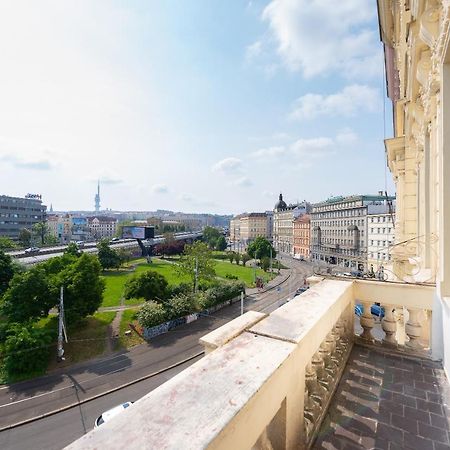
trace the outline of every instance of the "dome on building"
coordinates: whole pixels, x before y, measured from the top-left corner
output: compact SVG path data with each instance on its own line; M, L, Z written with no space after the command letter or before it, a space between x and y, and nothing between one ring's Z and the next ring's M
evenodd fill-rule
M287 208L287 204L285 203L283 199L283 195L280 193L279 197L279 201L276 204L274 208L276 210L280 210L285 209Z

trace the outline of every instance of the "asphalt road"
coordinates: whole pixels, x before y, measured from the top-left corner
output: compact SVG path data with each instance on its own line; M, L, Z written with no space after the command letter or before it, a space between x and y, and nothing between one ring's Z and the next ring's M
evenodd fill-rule
M0 428L65 406L93 396L171 365L204 350L198 343L198 339L212 330L219 327L240 314L240 304L236 303L219 311L213 316L203 318L195 322L178 327L170 332L153 339L150 343L138 346L128 351L54 372L50 375L10 386L0 388ZM119 391L91 401L80 406L0 433L0 449L45 449L62 448L92 428L94 420L104 411L124 401L138 399L182 369L173 369L168 372ZM263 293L254 293L246 298L245 310L255 310L269 313L294 296L295 291L312 272L311 265L284 257L282 262L291 268L289 278L279 287ZM300 296L293 301L301 301Z

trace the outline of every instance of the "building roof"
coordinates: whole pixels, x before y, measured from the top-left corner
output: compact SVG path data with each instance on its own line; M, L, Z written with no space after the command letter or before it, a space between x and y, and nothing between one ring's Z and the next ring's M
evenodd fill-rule
M281 192L279 195L279 199L277 203L275 205L274 209L278 211L279 210L285 209L287 208L287 204L286 203L283 199L283 196Z

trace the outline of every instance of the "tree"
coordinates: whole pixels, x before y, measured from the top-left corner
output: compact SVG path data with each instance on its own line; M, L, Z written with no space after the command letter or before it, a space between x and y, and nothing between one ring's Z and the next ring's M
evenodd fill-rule
M242 256L242 260L243 266L245 266L247 262L251 259L249 255L246 253L245 252Z
M25 228L22 228L19 233L19 238L18 238L21 245L25 247L29 247L31 245L31 241L32 235L31 231Z
M137 313L137 317L138 321L142 327L149 328L160 324L165 322L169 318L165 309L162 305L152 301L150 301L145 303Z
M64 288L64 306L66 319L68 323L75 323L85 317L94 313L101 305L103 298L103 292L105 288L105 283L101 276L101 266L96 256L84 253L74 261L75 262L64 269L54 281L58 288L62 285Z
M263 270L267 272L270 266L270 258L269 258L266 256L264 256L260 261L260 265Z
M3 360L3 367L8 378L15 378L27 375L42 373L47 367L52 337L48 331L41 329L33 328L31 325L13 324L8 330L4 348L5 354Z
M235 253L233 252L229 252L228 254L228 258L231 264L232 264L235 258Z
M208 244L209 248L213 249L216 248L217 241L221 235L220 231L219 230L215 228L210 226L206 226L203 231L203 238L204 242Z
M64 254L71 255L76 257L80 256L82 252L80 250L77 244L72 242L73 243L70 243L64 251Z
M0 251L4 251L13 249L17 247L17 246L14 241L7 237L2 237L4 236L0 237Z
M162 302L166 300L169 293L167 280L160 274L154 271L147 271L140 274L136 274L126 282L124 296L126 299L137 298L143 298L146 300L153 300L157 302Z
M236 264L239 265L239 263L241 259L241 255L239 253L235 253L234 255Z
M59 244L59 241L57 237L51 234L47 234L45 238L45 245L55 245Z
M187 276L190 279L193 286L195 285L196 273L197 270L197 280L206 282L214 279L216 274L214 268L215 263L213 259L211 250L208 248L207 244L198 241L191 245L186 245L185 247L184 254L181 256L179 264L177 264L177 272L181 275Z
M15 265L11 257L0 250L0 298L7 289L9 285L10 281L13 277L16 271Z
M247 251L248 255L252 258L259 258L268 257L272 256L273 259L276 255L276 253L271 244L267 239L261 236L259 236L248 246Z
M225 238L222 234L216 241L216 250L220 251L224 251L227 247L227 243Z
M4 294L1 306L2 311L8 318L10 322L25 322L48 316L50 309L56 305L58 300L58 291L51 285L44 269L38 265L25 272L15 274L10 283L8 288Z
M98 259L101 265L104 270L106 269L119 268L121 264L120 257L115 249L111 248L107 239L103 239L97 246L98 250Z
M120 260L120 264L123 265L127 263L127 265L130 261L132 257L132 251L129 249L124 248L120 248L116 250Z
M35 223L32 227L32 231L33 235L34 235L40 239L41 243L41 245L44 245L46 240L46 236L48 235L49 231L48 227L45 222L37 222L39 223Z

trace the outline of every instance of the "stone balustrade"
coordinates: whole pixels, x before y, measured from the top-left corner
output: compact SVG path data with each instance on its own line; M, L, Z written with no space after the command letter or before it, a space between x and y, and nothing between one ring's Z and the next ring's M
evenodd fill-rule
M432 291L425 288L410 292L408 286L385 283L358 281L342 281L312 277L308 291L266 316L252 312L240 317L201 339L207 352L205 357L142 398L118 416L71 444L70 449L92 449L97 448L120 449L127 447L165 449L252 449L256 450L285 449L305 449L311 447L338 383L355 340L354 311L355 302L366 306L361 322L363 333L355 338L370 343L377 341L381 345L399 345L399 320L406 321L404 343L414 348L424 340L423 311L431 308ZM376 302L386 306L382 325L384 332L379 341L374 336L377 322L370 313L370 305Z
M356 334L359 343L381 345L387 349L391 349L421 356L428 356L430 349L430 335L433 287L429 286L379 282L357 281L354 286L355 294L355 302L361 304L363 308L363 313L359 319L360 330ZM377 304L380 315L372 314L372 306ZM354 315L357 323L358 316Z

